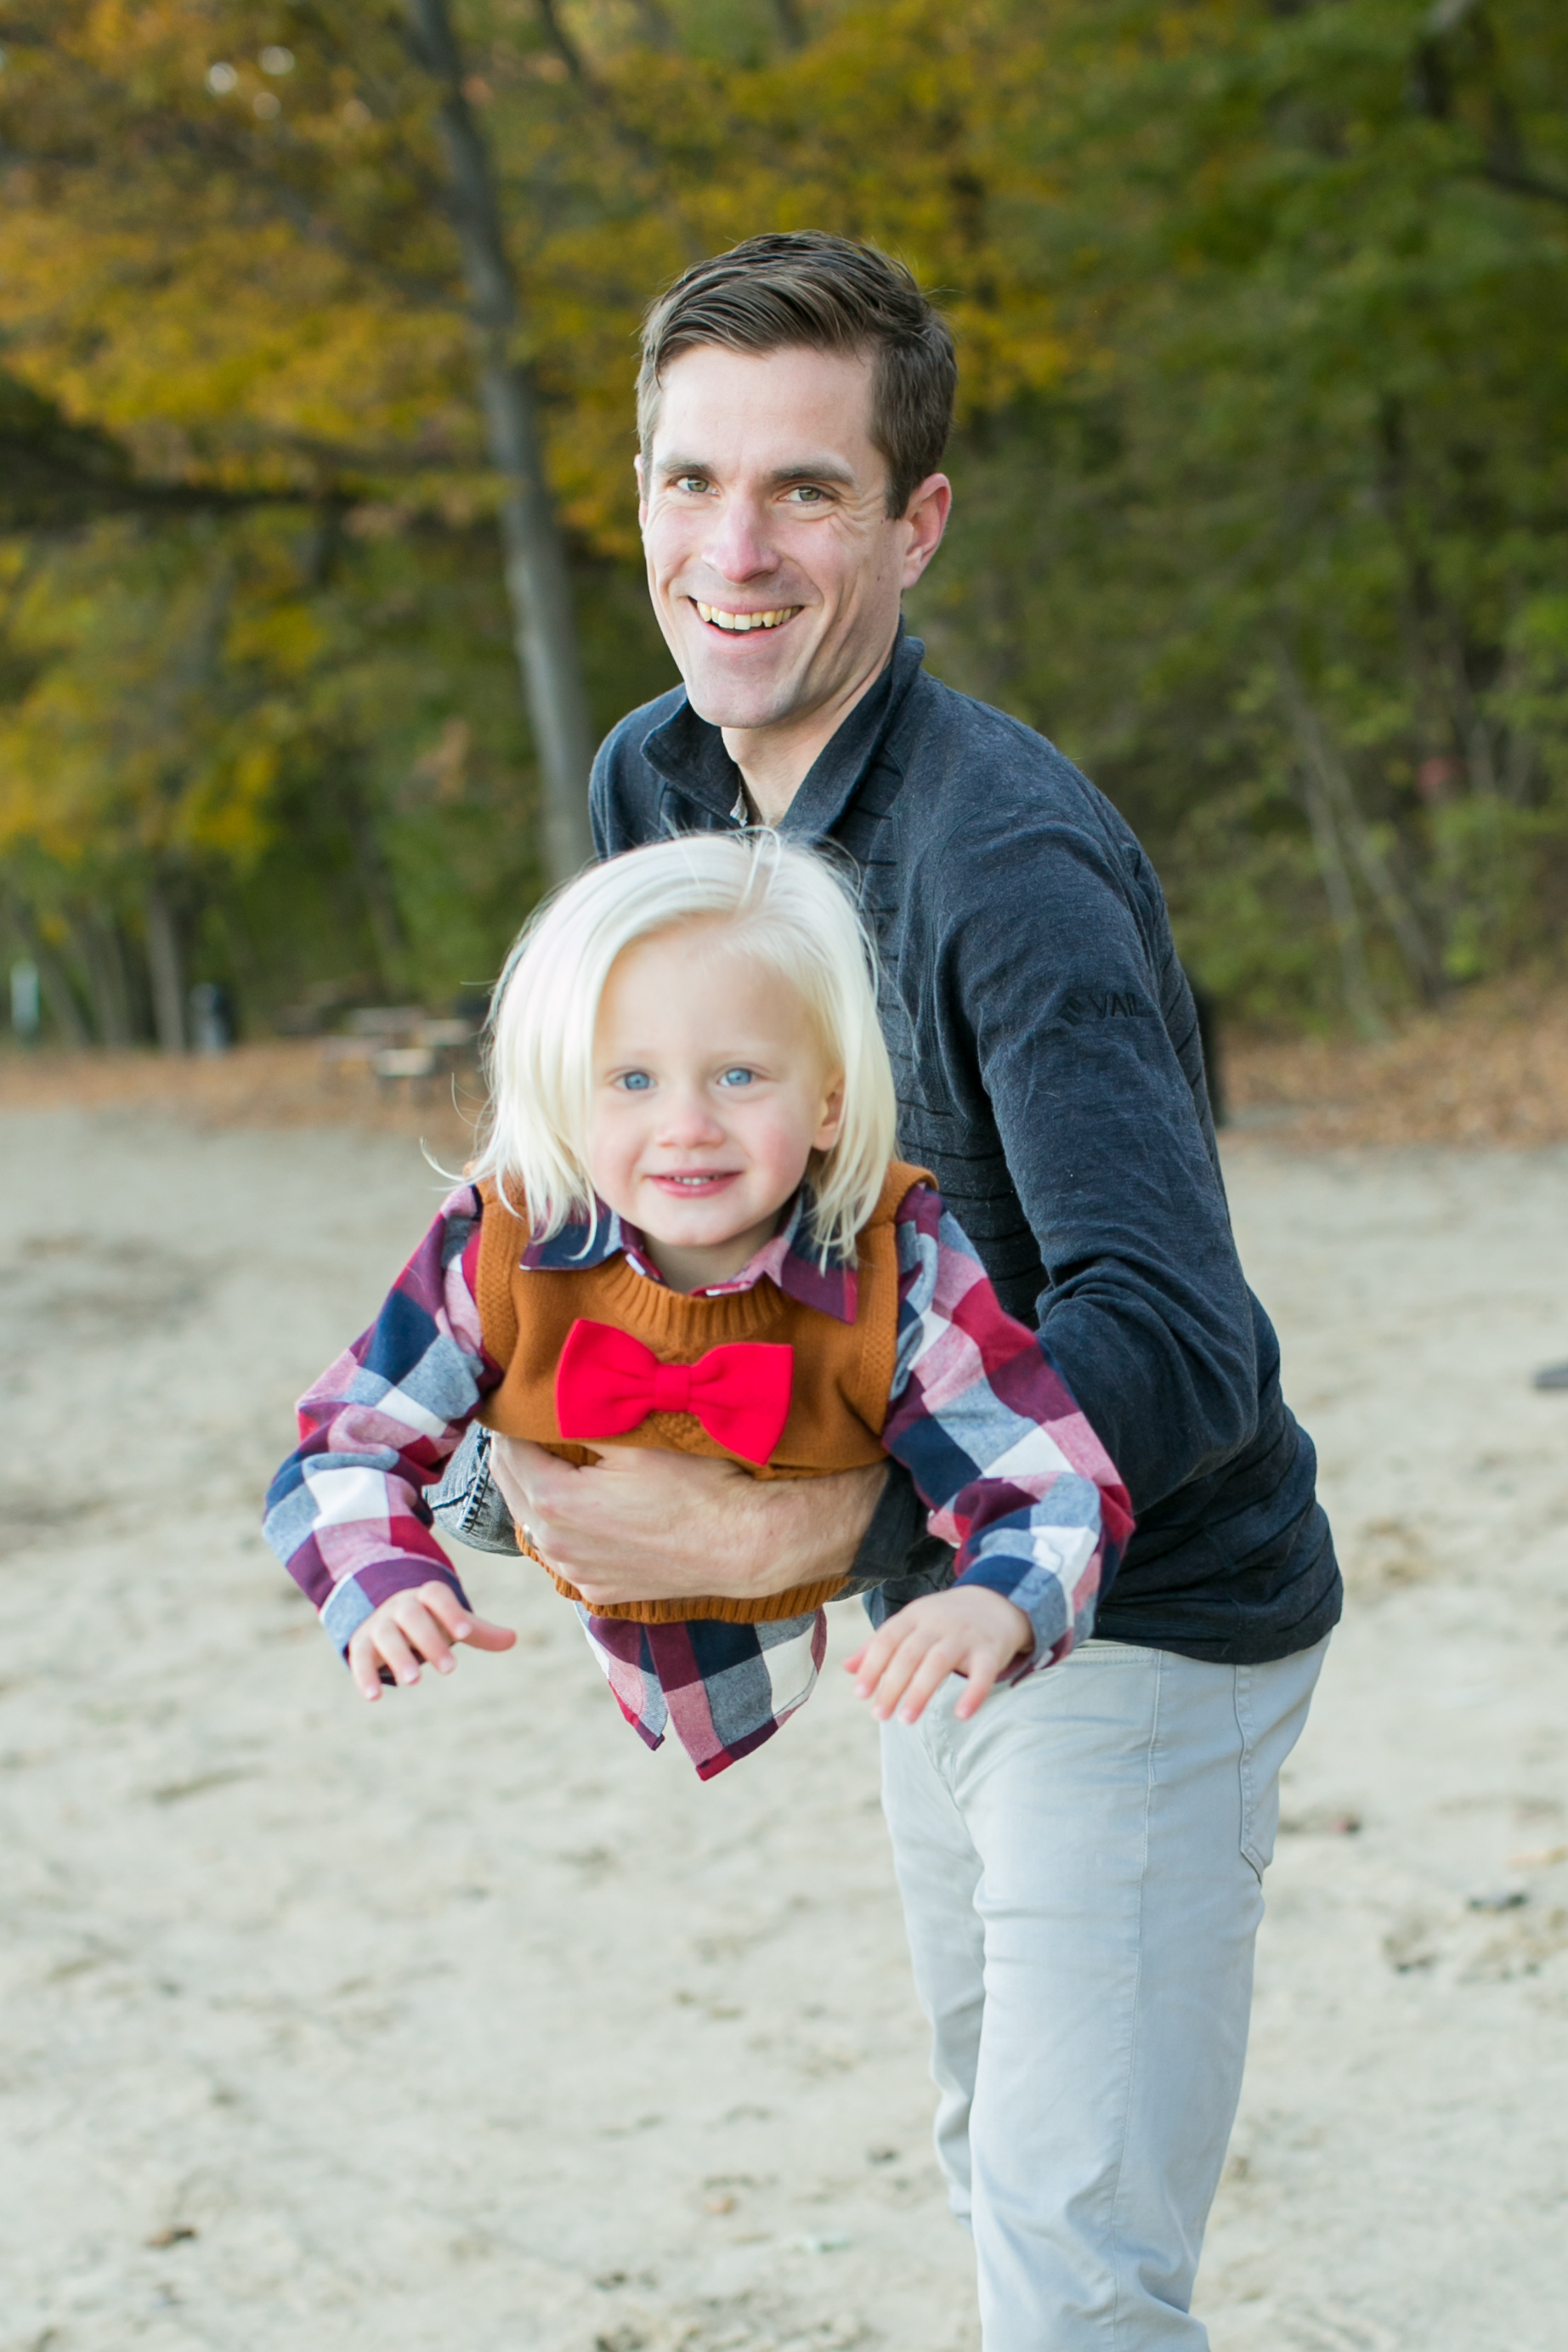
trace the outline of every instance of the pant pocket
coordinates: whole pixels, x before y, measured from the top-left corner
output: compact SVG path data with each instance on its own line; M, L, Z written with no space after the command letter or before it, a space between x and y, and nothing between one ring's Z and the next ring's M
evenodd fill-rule
M1240 1852L1260 1881L1273 1856L1279 1827L1281 1771L1302 1730L1328 1644L1327 1638L1311 1649L1281 1661L1235 1668L1235 1711L1240 1740Z

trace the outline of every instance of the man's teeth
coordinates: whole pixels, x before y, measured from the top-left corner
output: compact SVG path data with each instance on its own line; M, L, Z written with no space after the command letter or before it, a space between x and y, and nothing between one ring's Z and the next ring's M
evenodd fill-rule
M696 608L702 620L725 630L736 633L746 633L756 629L771 630L795 615L800 607L789 607L764 613L729 613L697 601Z

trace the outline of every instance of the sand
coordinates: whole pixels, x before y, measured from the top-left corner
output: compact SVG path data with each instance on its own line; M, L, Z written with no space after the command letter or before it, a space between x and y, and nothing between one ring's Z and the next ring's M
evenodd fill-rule
M928 2148L930 2095L877 1798L873 1731L838 1674L769 1749L704 1789L674 1748L651 1759L619 1721L566 1606L508 1561L475 1562L475 1599L524 1629L518 1651L365 1709L256 1532L256 1496L287 1441L292 1395L372 1309L437 1190L406 1133L197 1124L193 1108L100 1099L0 1116L0 1314L5 1316L0 1759L7 1874L0 2030L0 2352L789 2352L976 2347L966 2241L947 2220ZM1317 1438L1354 1594L1284 1799L1246 2096L1199 2287L1216 2352L1559 2352L1568 2104L1568 1395L1532 1392L1531 1370L1568 1354L1568 1151L1290 1153L1267 1136L1239 1139L1228 1164L1246 1263L1282 1328L1289 1393ZM860 1622L853 1605L833 1612L840 1657Z

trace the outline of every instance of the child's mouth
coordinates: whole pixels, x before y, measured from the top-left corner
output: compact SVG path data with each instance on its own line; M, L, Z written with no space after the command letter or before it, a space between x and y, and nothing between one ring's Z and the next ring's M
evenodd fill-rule
M734 1181L738 1171L706 1171L675 1172L654 1175L649 1180L662 1190L674 1197L697 1198L711 1194Z

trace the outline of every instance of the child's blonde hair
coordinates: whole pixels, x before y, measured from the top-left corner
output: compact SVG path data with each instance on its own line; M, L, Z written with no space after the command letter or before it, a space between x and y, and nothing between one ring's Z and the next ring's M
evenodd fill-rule
M821 1254L852 1258L854 1235L873 1213L894 1146L896 1110L891 1067L876 1015L873 952L847 887L826 861L759 830L686 835L623 854L587 870L538 908L513 948L492 1013L487 1045L490 1104L485 1146L469 1174L492 1178L515 1208L519 1191L537 1237L546 1238L594 1208L585 1154L592 1092L592 1043L602 992L617 958L633 944L695 921L723 925L742 950L800 992L831 1067L843 1075L843 1118L839 1138L811 1168L812 1239Z

